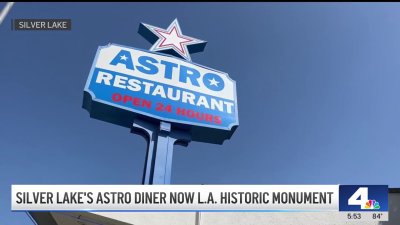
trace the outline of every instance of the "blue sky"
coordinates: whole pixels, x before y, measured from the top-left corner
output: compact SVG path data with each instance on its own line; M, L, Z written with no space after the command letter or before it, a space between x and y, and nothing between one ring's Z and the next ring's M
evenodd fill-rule
M222 145L191 142L188 148L177 146L174 151L172 184L387 184L392 187L400 187L399 159L400 155L400 74L400 5L396 3L174 3L168 4L154 3L16 3L0 28L0 215L3 224L32 224L24 213L10 213L10 184L140 184L147 143L143 138L130 133L128 129L90 118L88 112L82 108L83 89L98 46L114 43L146 49L152 46L136 32L141 21L165 29L175 18L179 19L183 34L208 41L204 52L191 55L194 62L226 72L237 82L240 125L233 137ZM72 18L72 31L11 31L10 20L20 18Z

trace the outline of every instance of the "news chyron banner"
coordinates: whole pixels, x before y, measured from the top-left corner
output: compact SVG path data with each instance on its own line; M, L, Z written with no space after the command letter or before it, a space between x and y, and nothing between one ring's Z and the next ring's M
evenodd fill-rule
M247 212L325 212L340 213L344 220L371 221L388 221L388 185L383 185L12 185L12 211L176 211L180 211Z

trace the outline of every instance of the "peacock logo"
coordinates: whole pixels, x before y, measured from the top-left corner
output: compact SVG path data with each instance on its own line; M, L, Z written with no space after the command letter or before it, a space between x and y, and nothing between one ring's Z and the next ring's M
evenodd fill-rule
M378 201L372 200L368 200L365 205L365 209L380 209L380 206Z

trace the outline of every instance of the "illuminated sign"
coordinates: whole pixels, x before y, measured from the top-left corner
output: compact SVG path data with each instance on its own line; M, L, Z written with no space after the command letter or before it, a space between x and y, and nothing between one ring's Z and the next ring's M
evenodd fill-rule
M238 124L238 117L236 93L236 84L226 73L200 65L191 62L189 53L204 48L205 42L197 39L182 35L176 19L166 31L146 24L141 24L139 32L153 43L153 47L148 51L130 47L113 44L99 47L88 78L85 88L84 108L88 109L92 117L130 127L133 121L137 117L169 122L176 126L191 132L192 139L202 141L214 143L221 143L230 137Z

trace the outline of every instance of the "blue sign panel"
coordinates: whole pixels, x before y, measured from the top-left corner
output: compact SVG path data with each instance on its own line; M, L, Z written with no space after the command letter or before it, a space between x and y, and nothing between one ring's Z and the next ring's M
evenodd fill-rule
M84 102L84 107L90 111L96 110L99 112L93 112L93 116L105 120L110 116L115 117L118 110L131 119L121 118L120 125L131 126L134 118L138 115L175 124L188 129L193 129L194 139L196 139L196 133L207 132L211 135L217 135L211 142L221 142L225 139L229 138L238 124L238 116L236 96L236 83L225 73L209 68L175 57L159 53L114 44L110 44L99 48L94 61L85 87L86 96ZM206 137L198 137L202 141L206 141ZM98 105L93 106L94 102Z

